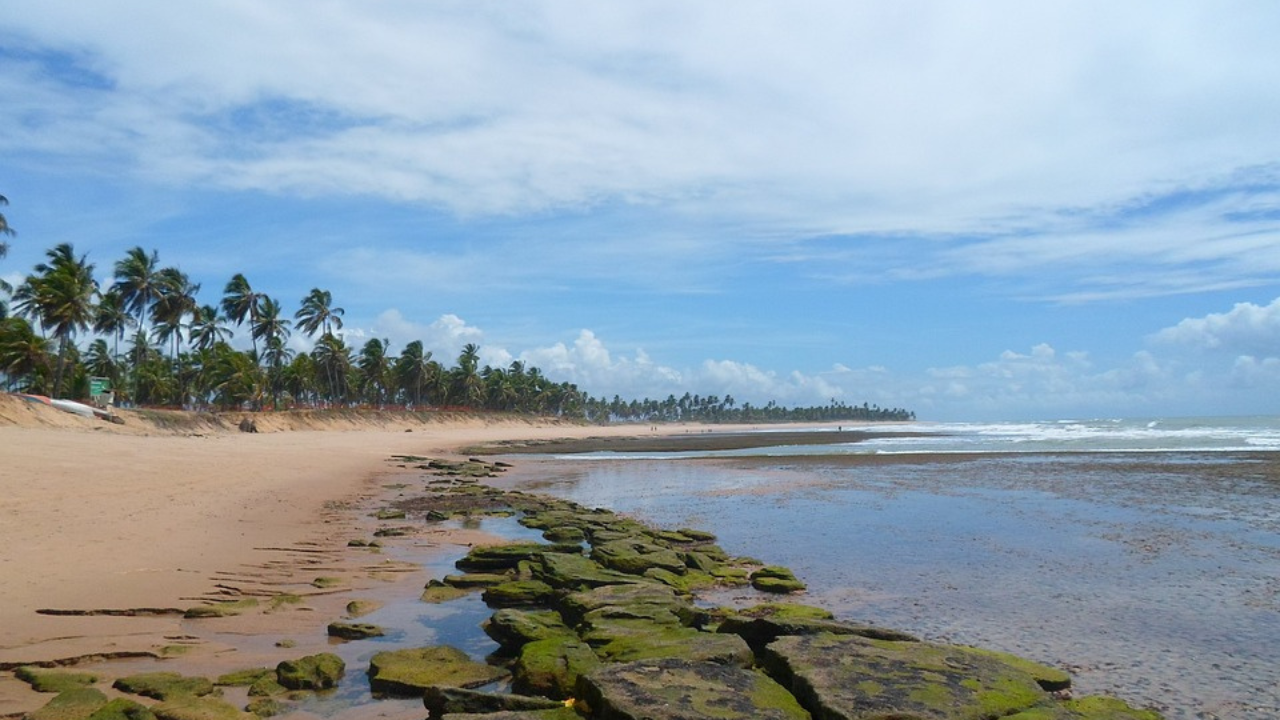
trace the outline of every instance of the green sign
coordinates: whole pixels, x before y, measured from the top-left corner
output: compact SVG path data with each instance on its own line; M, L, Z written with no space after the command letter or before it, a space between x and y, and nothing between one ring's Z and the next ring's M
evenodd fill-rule
M109 378L95 377L91 377L89 383L91 396L102 395L111 390Z

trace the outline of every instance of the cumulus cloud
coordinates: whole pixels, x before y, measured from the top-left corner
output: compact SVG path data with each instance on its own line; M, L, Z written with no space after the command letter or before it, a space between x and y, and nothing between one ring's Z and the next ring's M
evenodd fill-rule
M1213 313L1200 317L1185 319L1173 326L1162 329L1153 335L1152 339L1158 343L1233 354L1257 354L1275 356L1280 353L1280 297L1267 305L1261 306L1251 303L1237 303L1230 311L1223 313Z

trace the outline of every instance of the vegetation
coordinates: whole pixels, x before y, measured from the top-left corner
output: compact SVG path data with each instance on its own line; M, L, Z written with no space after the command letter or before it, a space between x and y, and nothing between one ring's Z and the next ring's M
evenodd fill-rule
M915 417L907 411L833 402L823 407L786 408L771 402L761 407L736 403L732 397L686 395L661 401L592 398L569 382L554 382L520 360L503 367L481 366L479 346L465 345L452 367L440 363L419 339L408 343L397 356L387 339L374 338L355 349L340 332L344 313L327 290L313 287L290 316L281 300L253 287L243 273L232 276L214 304L197 299L202 288L178 268L162 266L158 252L134 247L112 266L110 283L95 279L95 266L66 242L50 250L17 287L0 286L0 389L88 400L91 378L106 378L119 405L194 409L377 408L480 410L564 417L596 422L749 422L903 420ZM297 352L287 343L295 331L314 343L308 352ZM250 350L238 350L229 343L237 333L248 334ZM12 232L0 215L0 236Z

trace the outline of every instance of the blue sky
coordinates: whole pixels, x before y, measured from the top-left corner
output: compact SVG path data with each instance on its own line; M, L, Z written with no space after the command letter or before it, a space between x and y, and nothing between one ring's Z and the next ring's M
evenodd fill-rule
M941 420L1275 413L1280 387L1280 46L1280 7L1270 2L905 2L687 3L227 1L195 5L140 0L107 4L47 0L8 11L0 32L0 187L15 236L0 275L14 282L58 242L71 242L106 274L127 248L140 244L200 282L210 304L236 271L292 309L312 286L328 289L344 309L349 341L422 339L442 359L475 341L490 364L521 358L594 394L661 397L686 391L792 404L869 401Z

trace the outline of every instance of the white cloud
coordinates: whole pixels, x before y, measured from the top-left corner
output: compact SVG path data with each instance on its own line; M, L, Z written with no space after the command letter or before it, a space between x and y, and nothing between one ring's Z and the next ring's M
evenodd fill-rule
M1163 329L1153 335L1152 339L1158 343L1236 354L1258 354L1274 357L1280 354L1280 297L1267 305L1261 306L1251 303L1238 303L1227 313L1212 313L1201 317L1184 319L1177 324Z

